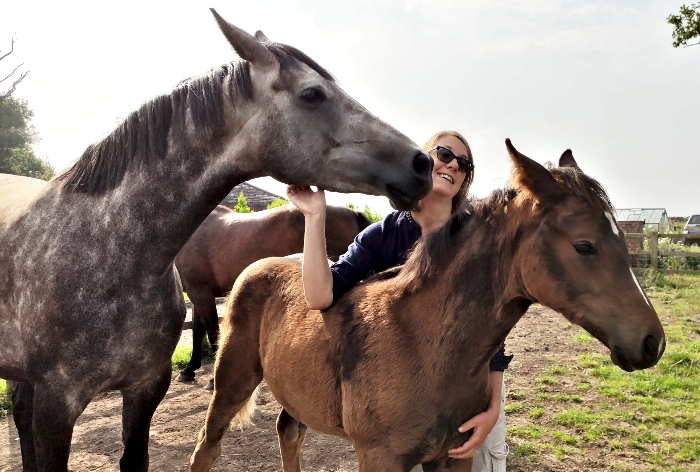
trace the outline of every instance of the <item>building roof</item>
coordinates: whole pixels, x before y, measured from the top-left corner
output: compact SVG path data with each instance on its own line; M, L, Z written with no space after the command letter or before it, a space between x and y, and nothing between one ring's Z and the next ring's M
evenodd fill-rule
M664 224L668 222L668 217L665 208L638 208L634 209L616 209L616 221L642 221L646 224Z
M240 194L242 192L248 205L252 210L257 211L265 210L268 205L279 198L285 199L285 197L280 196L257 187L246 182L245 182L235 186L229 194L219 204L232 208L236 205Z

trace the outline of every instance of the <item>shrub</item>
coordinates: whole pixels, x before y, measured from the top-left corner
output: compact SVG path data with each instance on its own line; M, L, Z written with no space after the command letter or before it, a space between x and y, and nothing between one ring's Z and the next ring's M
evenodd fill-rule
M269 204L267 205L266 209L270 209L278 207L287 205L289 202L289 200L284 199L280 197L278 197L278 198Z
M247 201L243 193L244 192L240 192L237 202L233 209L235 212L242 213L249 213L254 211L248 206Z

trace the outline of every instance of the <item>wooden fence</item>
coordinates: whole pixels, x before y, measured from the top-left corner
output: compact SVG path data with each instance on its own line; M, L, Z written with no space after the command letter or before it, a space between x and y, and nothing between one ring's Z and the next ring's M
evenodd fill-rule
M635 272L647 269L657 270L662 273L681 274L700 274L700 264L696 264L699 269L674 269L660 268L660 259L666 257L688 257L700 259L700 252L662 251L659 250L659 238L670 238L673 242L690 244L691 243L700 245L700 235L690 235L674 233L664 234L666 233L649 232L651 233L631 233L625 234L628 244L629 254L633 256L642 256L650 258L649 267L632 267ZM644 246L643 241L649 239L648 250L643 250Z

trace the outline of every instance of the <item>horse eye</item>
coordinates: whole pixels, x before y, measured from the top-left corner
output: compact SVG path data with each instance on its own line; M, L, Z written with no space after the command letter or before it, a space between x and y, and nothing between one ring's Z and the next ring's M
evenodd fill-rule
M593 245L590 242L584 241L578 242L573 245L577 253L581 255L595 255L597 252Z
M310 87L301 92L300 99L308 104L312 104L314 105L319 104L326 100L326 96L322 89L314 87Z

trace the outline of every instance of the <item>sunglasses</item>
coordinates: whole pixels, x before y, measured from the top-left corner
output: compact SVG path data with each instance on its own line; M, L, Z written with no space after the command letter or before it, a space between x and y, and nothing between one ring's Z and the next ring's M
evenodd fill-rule
M452 151L444 147L437 145L428 152L436 151L436 155L439 160L445 163L450 163L453 159L457 159L458 169L459 171L465 174L467 174L473 171L475 167L473 163L465 158L456 156Z

